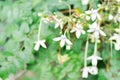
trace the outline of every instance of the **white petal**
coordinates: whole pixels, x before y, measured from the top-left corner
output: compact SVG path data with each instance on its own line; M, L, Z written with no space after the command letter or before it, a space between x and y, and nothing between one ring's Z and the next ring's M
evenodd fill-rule
M59 27L60 24L58 23L55 24L55 29Z
M66 42L68 45L72 45L72 42L68 39L66 39Z
M94 37L95 38L99 38L99 32L96 31L93 33Z
M102 60L102 58L98 56L96 56L97 60Z
M98 13L96 14L98 19L98 20L102 20L100 15Z
M44 48L48 48L47 47L43 41L40 45Z
M85 32L86 31L82 30L82 34L85 34Z
M72 33L76 31L76 29L72 29L70 32Z
M88 76L88 70L87 69L83 69L82 76L82 78L87 78Z
M116 43L115 44L115 50L120 50L120 44Z
M93 22L96 18L96 14L91 14L91 18Z
M96 66L98 61L97 60L96 58L92 58L92 65Z
M63 28L63 24L61 22L60 27L62 30Z
M106 34L101 30L100 29L100 33L102 36L106 36Z
M36 42L34 49L34 50L38 51L39 50L40 44Z
M65 40L63 38L60 42L60 47L63 47L65 44Z
M91 11L86 11L85 13L87 14L91 14Z
M94 32L94 29L90 29L88 30L86 31L88 32Z
M57 37L57 38L52 39L55 41L60 41L61 39L61 37Z
M90 56L86 59L89 60L93 60L91 59L95 57L93 56L94 55Z
M76 33L76 37L79 38L81 34L80 30L77 30Z

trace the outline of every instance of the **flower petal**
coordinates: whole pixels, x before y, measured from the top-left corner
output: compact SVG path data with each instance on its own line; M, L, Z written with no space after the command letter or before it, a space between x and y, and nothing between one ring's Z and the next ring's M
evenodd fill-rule
M96 15L98 19L98 20L102 20L100 15L97 13Z
M37 41L34 48L34 50L38 51L40 46L40 45Z
M55 41L60 41L61 39L61 37L57 37L57 38L52 39Z
M106 36L106 34L101 30L100 29L100 33L102 36Z
M63 47L65 44L65 40L63 38L60 42L60 47Z
M91 18L93 22L96 18L96 14L91 14Z
M96 66L98 61L97 60L96 58L92 58L92 65Z
M81 34L81 32L82 31L78 30L76 32L76 37L79 38Z
M47 47L43 41L40 45L44 48L48 48Z
M72 45L72 42L68 39L66 39L66 42L68 45Z
M72 33L76 31L76 28L75 28L71 30L70 33Z

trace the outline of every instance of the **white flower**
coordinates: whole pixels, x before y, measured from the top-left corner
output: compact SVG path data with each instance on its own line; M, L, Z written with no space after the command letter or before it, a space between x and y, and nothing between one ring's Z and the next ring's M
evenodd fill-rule
M62 29L63 29L63 23L62 19L57 19L56 16L53 16L53 17L55 20L55 29L59 27Z
M82 78L87 78L88 76L89 71L89 67L84 67L82 70Z
M35 42L35 45L34 50L38 51L41 45L43 48L47 48L45 44L45 40L39 40Z
M81 34L85 34L85 31L84 31L82 26L80 26L82 25L77 23L75 28L69 32L72 32L70 33L76 32L76 37L79 38Z
M89 26L91 28L87 31L89 32L93 32L93 37L95 38L99 38L99 34L103 35L101 36L106 36L106 35L100 28L96 22L93 23L93 24Z
M67 39L66 35L60 35L62 36L52 39L55 41L60 41L60 47L62 47L66 44L65 43L68 45L72 45L72 42L68 39Z
M90 0L81 0L83 5L87 5L89 1Z
M93 55L89 57L88 56L87 60L91 60L92 61L92 65L95 66L97 65L98 60L102 60L102 58L96 55Z
M99 74L98 73L98 68L96 66L93 66L89 67L89 73L93 75Z
M91 9L90 11L86 11L86 14L91 14L91 18L93 22L96 18L99 20L101 20L101 16L98 14L98 10L95 10Z

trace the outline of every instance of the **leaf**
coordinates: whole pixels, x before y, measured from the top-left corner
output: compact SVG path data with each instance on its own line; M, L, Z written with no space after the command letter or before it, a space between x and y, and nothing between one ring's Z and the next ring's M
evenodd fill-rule
M29 27L28 23L24 22L23 21L20 27L21 34L22 33L28 33L30 30L29 31Z

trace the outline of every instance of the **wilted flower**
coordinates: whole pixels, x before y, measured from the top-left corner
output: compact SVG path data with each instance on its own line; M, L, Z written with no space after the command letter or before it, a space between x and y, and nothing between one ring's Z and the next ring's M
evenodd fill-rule
M82 25L77 23L75 28L70 31L71 33L76 32L76 37L79 38L81 34L85 34L85 30L84 32Z
M91 56L87 58L87 60L91 60L92 61L92 65L95 66L97 65L98 60L102 60L102 58L94 54L94 55Z
M60 41L60 47L62 47L66 44L65 43L68 45L72 45L72 42L68 39L67 39L66 35L60 35L62 36L52 39L55 41Z
M86 14L91 14L91 18L93 22L96 18L99 20L101 20L101 16L99 15L98 10L95 10L91 9L90 11L86 11Z
M89 67L89 73L93 75L99 74L98 73L98 68L96 66L93 66Z
M58 60L60 64L62 64L71 58L66 54L64 55L58 54Z
M89 67L84 67L82 70L82 78L87 78L88 76L89 71Z
M93 37L95 38L99 38L99 34L103 35L101 36L106 36L106 34L100 29L99 25L95 22L91 25L90 26L90 30L89 28L88 32L93 32Z
M47 46L45 44L45 40L39 40L35 42L35 45L34 50L38 51L40 46L44 47L42 48L47 48Z

